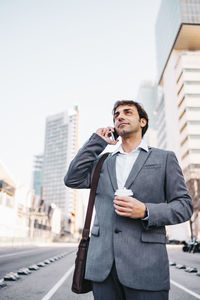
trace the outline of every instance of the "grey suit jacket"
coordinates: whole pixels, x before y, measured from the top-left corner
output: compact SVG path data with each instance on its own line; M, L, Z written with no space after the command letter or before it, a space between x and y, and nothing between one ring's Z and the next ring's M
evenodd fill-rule
M141 149L140 153L134 165L126 182L125 187L133 191L133 197L145 203L149 211L149 219L146 221L118 216L115 212L113 204L114 194L117 188L117 184L115 167L116 155L109 155L103 164L96 195L95 202L96 214L93 227L91 231L91 238L88 252L86 270L86 278L94 281L101 282L109 275L114 259L120 283L131 288L146 290L169 290L169 273L168 258L166 248L166 238L165 225L175 224L187 221L191 216L193 211L190 197L187 190L181 170L174 153L169 151L160 150L155 148L149 148L148 152ZM107 144L99 135L93 134L87 143L81 148L76 156L71 163L64 180L67 186L73 188L90 188L91 179L95 165L99 158L100 153L104 150Z

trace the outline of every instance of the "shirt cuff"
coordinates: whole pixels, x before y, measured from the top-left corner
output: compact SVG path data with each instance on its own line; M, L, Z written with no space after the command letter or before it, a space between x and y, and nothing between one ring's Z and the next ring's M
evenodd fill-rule
M149 212L148 208L146 208L146 212L145 217L140 220L143 220L144 221L149 219Z

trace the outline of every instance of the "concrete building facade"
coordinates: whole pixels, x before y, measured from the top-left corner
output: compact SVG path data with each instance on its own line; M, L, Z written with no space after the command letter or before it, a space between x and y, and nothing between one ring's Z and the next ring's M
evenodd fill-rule
M29 235L29 213L33 196L32 191L28 190L22 186L17 186L10 173L3 163L0 162L0 243L12 244L23 243L28 239Z
M160 120L165 120L160 124L165 127L164 132L158 131L158 146L162 145L163 148L169 149L175 152L182 167L185 179L191 194L195 210L192 234L194 238L200 238L198 228L199 220L198 213L200 209L200 193L198 192L200 173L200 136L199 132L200 128L200 0L162 0L156 24L156 43L157 53L158 81L163 90L163 95L159 102L157 109L157 115ZM173 235L179 232L174 229ZM187 231L185 226L185 232Z

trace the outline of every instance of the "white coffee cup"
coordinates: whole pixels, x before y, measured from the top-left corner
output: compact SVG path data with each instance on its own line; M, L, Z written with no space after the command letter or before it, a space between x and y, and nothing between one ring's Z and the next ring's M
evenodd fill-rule
M132 190L128 189L127 190L124 186L124 188L118 189L116 190L115 195L116 196L132 196L133 194Z

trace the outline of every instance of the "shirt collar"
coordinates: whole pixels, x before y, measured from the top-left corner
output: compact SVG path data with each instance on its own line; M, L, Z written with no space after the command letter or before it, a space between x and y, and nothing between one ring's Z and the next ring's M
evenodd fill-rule
M136 149L133 150L129 153L136 152L134 151L142 149L145 150L147 153L149 150L149 149L147 144L142 138L141 142ZM118 148L111 154L114 155L118 153L126 154L126 151L125 153L122 147L122 144L120 144Z

